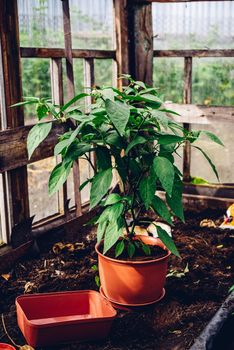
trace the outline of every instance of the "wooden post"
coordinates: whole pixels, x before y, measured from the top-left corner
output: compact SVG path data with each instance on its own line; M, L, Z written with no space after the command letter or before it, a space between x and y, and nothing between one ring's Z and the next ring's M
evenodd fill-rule
M72 56L72 49L71 28L70 17L69 4L69 0L62 0L63 14L64 33L65 51L66 64L67 82L67 95L68 99L72 99L75 95L74 80L73 63ZM82 214L81 205L81 196L79 191L80 183L80 179L79 162L77 161L73 163L74 192L75 195L76 213L78 217Z
M17 0L1 0L0 13L0 33L1 55L0 59L1 69L3 76L1 89L4 91L5 121L5 128L13 128L24 125L24 115L22 107L10 108L11 105L22 100L22 87L20 61L19 34ZM15 225L29 217L29 203L28 192L27 171L27 167L24 166L8 172L8 196L11 218L11 226Z
M136 80L140 80L151 86L153 81L153 37L152 14L152 3L137 3L133 0L130 0L128 9L129 13L128 21L129 31L129 63L130 73Z
M84 59L84 86L85 92L90 93L93 88L94 88L95 84L95 76L94 59L92 58L86 58L88 59ZM89 105L90 107L90 105L93 101L91 97L89 96L87 96L85 100L86 108L86 112L89 113L90 111ZM92 152L91 155L91 160L95 168L96 168L96 158L95 153ZM93 170L90 164L89 165L89 177L93 176Z
M60 58L55 58L50 60L50 68L51 86L53 102L58 105L63 105L64 103L63 79L63 74L62 59ZM62 214L68 214L67 211L67 184L66 182L63 186L62 190L59 191L58 196L58 204L59 212Z
M185 57L184 62L184 95L183 99L185 104L191 104L192 102L192 57ZM186 142L184 147L183 158L183 177L184 181L190 181L190 176L191 156L191 147L189 143L190 142ZM189 131L190 129L190 124L186 123L183 124L184 128Z
M128 6L129 0L114 0L114 14L115 22L116 44L116 53L117 73L118 77L124 74L130 74L129 61L129 45L130 39L129 41L128 18ZM124 80L118 80L118 87L121 88L123 82L124 86L127 82Z

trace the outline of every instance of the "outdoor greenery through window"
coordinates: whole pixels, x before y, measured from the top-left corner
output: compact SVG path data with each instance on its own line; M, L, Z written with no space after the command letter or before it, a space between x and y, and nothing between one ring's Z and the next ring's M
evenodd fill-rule
M217 2L211 1L207 2L181 3L153 3L153 10L154 40L154 50L193 50L198 49L202 50L217 49L234 49L233 37L234 33L234 5L233 1ZM198 58L192 57L192 103L207 106L234 106L234 57L212 57ZM184 75L184 57L156 57L154 60L154 83L159 89L160 93L165 100L175 103L183 103ZM234 180L232 171L227 170L226 160L232 169L234 165L232 158L231 143L229 132L230 124L221 122L210 125L194 125L194 127L199 129L203 126L203 129L217 133L226 146L225 149L225 156L224 158L217 148L208 141L200 141L209 155L215 157L216 162L220 177L220 181L226 183L232 183ZM191 167L191 176L200 176L210 182L216 182L215 177L211 174L196 150L192 150Z

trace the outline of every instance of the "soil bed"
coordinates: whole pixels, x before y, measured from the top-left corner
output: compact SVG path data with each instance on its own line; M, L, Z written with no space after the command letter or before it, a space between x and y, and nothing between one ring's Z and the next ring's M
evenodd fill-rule
M226 297L233 280L232 264L234 260L233 244L234 240L234 232L217 228L200 228L199 223L204 218L214 219L217 223L221 223L221 213L211 211L200 214L187 214L186 224L176 223L173 234L182 259L171 256L169 266L170 273L166 283L166 295L164 299L150 309L139 312L131 312L119 311L109 338L104 342L80 344L60 345L54 349L67 350L73 349L84 350L135 350L139 349L152 350L184 350L189 349L195 339L204 328ZM98 290L95 280L96 272L93 266L97 264L97 256L94 249L95 241L95 230L91 230L86 227L78 229L77 236L66 234L62 231L53 233L38 242L41 250L40 256L28 259L24 258L16 264L10 273L7 280L0 276L0 311L4 313L7 330L16 343L23 345L25 342L17 326L15 311L15 297L21 294L26 293L89 289ZM84 249L73 252L65 251L57 255L51 250L55 242L73 243L82 241L81 235L86 236ZM0 342L9 342L0 324ZM50 347L42 350L50 350Z

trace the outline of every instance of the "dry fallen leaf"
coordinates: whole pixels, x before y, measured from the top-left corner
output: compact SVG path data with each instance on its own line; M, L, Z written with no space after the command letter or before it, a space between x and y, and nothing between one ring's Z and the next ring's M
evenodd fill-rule
M28 293L32 292L35 286L35 284L31 282L27 282L24 287L24 293Z
M52 249L55 255L56 253L56 255L60 254L63 249L65 245L61 242L57 242L59 243L55 243L52 248Z
M22 345L24 346L20 346L19 349L20 350L34 350L34 348L28 345Z
M7 281L11 278L11 274L2 274L1 277L5 279Z
M213 228L211 227L215 228L216 226L213 220L209 219L203 219L200 223L200 227L204 227Z

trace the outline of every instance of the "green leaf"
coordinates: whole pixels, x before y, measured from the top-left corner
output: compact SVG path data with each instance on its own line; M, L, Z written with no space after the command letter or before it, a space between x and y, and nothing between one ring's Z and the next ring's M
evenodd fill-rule
M52 126L52 125L51 121L50 123L40 123L35 125L29 132L27 140L27 146L29 159L30 159L34 151L39 145L48 135L51 130Z
M130 143L127 148L125 152L126 154L127 155L131 149L135 146L141 144L143 144L148 141L142 136L136 136Z
M73 98L69 101L61 108L60 113L63 112L69 107L73 104L80 99L85 98L83 97L89 96L89 95L85 93L82 93L78 95Z
M121 201L122 199L122 198L119 194L115 193L113 193L109 195L106 200L104 204L104 206L105 206L109 205L114 204Z
M157 121L166 129L168 126L169 120L166 116L165 113L160 110L152 110L151 113L154 118L156 118Z
M167 158L156 156L153 163L154 171L156 175L160 181L162 186L166 192L170 195L171 195L173 187L175 171L173 165Z
M73 142L68 148L64 158L65 163L66 162L74 161L76 160L80 157L91 150L91 145L87 143L81 142Z
M40 120L47 116L49 111L48 106L44 103L39 103L37 106L36 110L39 121Z
M79 188L79 191L82 191L85 186L92 181L90 180L92 179L88 179L82 183Z
M217 137L219 136L217 136L211 132L207 131L201 131L201 133L205 134L209 139L218 144L222 146L224 146L224 145L220 139Z
M173 143L183 142L184 140L184 138L176 135L162 135L160 136L159 136L158 140L158 144L162 145L175 144Z
M167 109L160 109L161 112L163 112L176 115L178 116L182 116L180 114L174 111Z
M106 207L99 217L97 221L97 223L100 223L105 221L109 221L109 215L111 207Z
M49 194L50 196L59 190L59 188L63 185L67 178L69 174L72 164L72 162L68 163L70 164L65 164L62 162L61 162L54 168L50 176L49 181Z
M100 278L97 274L95 277L95 282L98 288L99 288L101 284L100 283Z
M36 100L30 100L24 101L14 104L10 106L12 108L26 105L30 104L34 104L39 102L39 99L37 98L34 99Z
M192 146L194 147L200 151L204 156L207 160L211 167L213 171L216 176L217 180L220 181L219 178L219 176L215 166L209 157L201 148L197 146Z
M108 226L107 227L104 239L104 245L103 254L105 254L118 240L121 235L122 235L123 227L121 224L121 221L116 222L115 220L114 222L110 222Z
M108 221L102 221L98 224L97 235L97 242L99 243L102 239L105 233L106 228L108 223Z
M104 99L108 99L112 101L114 101L115 96L117 96L117 93L111 88L105 88L100 91L101 93L104 98Z
M157 229L157 233L161 241L163 242L170 252L178 257L180 257L180 255L177 249L173 240L168 234L168 233L159 226L155 225Z
M200 177L191 177L191 183L197 185L205 185L210 183L204 179Z
M105 103L107 114L117 130L121 136L123 135L130 116L130 112L129 108L125 104L107 99Z
M172 193L170 197L167 193L166 195L166 199L168 204L172 210L174 214L184 222L184 215L182 199L183 185L183 183L177 174L175 176Z
M124 146L122 139L118 134L116 131L111 132L108 136L107 136L105 140L107 144L112 145L110 146L115 146L117 148L122 149Z
M154 197L156 190L156 179L152 176L148 176L146 177L145 177L141 180L139 188L140 195L143 201L146 208L147 209L149 208Z
M105 170L111 167L111 155L109 149L106 147L101 146L97 146L96 149L97 167L100 170Z
M109 216L109 221L116 221L121 215L123 211L124 207L123 203L119 202L114 204L110 207Z
M107 192L108 191L112 181L112 168L110 168L100 172L93 177L90 195L90 209L96 206Z
M171 215L166 205L162 199L155 195L152 201L152 206L155 212L159 214L159 216L166 220L169 224L172 224Z
M135 245L130 241L129 240L128 247L128 254L130 258L132 258L135 252Z
M62 152L68 145L69 141L70 140L67 139L63 140L56 144L56 145L54 149L54 156L57 156L62 153Z
M142 242L142 250L144 251L145 255L149 255L148 256L151 254L151 250L149 245L145 244Z
M116 258L122 254L124 250L125 247L124 240L121 240L121 241L117 243L115 250L115 256Z

